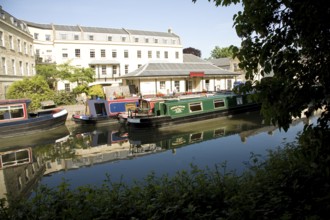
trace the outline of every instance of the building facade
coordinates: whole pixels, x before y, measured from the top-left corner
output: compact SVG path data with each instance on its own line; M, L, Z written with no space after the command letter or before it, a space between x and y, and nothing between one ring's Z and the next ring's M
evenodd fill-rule
M158 32L135 30L106 28L62 25L48 24L38 24L30 22L26 22L30 32L34 38L35 53L39 62L62 64L68 62L73 66L84 68L89 67L95 69L95 82L100 84L119 85L122 83L120 77L135 70L145 64L151 62L157 62L182 63L182 47L180 38L169 29L167 32ZM59 83L59 90L65 90L65 83Z
M6 12L0 7L0 99L6 99L5 95L9 85L16 81L21 80L25 77L29 77L35 75L35 61L33 45L33 38L29 31L28 27L25 23Z
M241 74L233 72L218 67L207 61L203 60L198 57L191 54L183 54L183 63L149 63L130 73L122 77L125 85L134 85L137 91L142 95L169 95L175 93L185 93L210 92L232 90L234 83Z

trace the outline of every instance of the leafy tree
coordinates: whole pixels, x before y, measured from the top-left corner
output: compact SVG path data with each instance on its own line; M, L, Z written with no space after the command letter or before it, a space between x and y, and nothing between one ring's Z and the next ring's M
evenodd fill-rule
M56 90L57 86L57 82L59 78L59 71L57 70L57 66L54 64L37 64L36 67L36 74L42 76L47 82L51 90Z
M240 67L246 71L246 79L252 80L245 85L245 91L257 90L257 99L262 102L262 111L266 118L286 130L292 121L292 117L300 117L303 110L308 108L307 116L315 110L322 109L322 114L317 124L323 128L328 128L330 121L329 107L330 81L330 56L329 52L330 44L330 1L326 0L279 1L271 0L208 0L214 2L216 6L227 6L231 4L242 3L243 9L234 16L234 24L237 34L242 40L240 50L236 46L233 52L240 61ZM264 77L274 75L271 79L260 81L262 82L253 81L254 75L259 73Z
M227 47L221 48L217 46L211 51L211 58L218 59L218 58L222 58L233 57L233 51L232 47Z
M197 49L190 47L188 48L184 48L183 51L184 54L192 54L196 56L201 57L201 51Z
M7 96L8 98L13 99L26 98L31 99L32 103L29 107L31 111L40 107L40 102L42 101L49 100L53 100L55 95L54 91L50 89L48 84L42 76L37 75L31 78L25 78L21 81L17 81L11 84L8 90Z
M89 91L88 93L91 97L92 95L97 96L101 98L104 98L105 97L103 89L101 85L95 85L91 87L90 86Z

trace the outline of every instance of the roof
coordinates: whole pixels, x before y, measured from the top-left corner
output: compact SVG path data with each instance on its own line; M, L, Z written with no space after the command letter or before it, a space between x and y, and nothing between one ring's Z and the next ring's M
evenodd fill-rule
M219 58L217 59L210 59L209 61L215 65L218 66L230 66L230 60L232 59L228 58Z
M38 28L43 29L53 29L53 27L55 31L64 31L85 32L98 33L115 34L128 35L126 34L137 35L149 36L164 37L180 37L169 30L168 32L146 31L142 30L137 30L121 28L122 29L116 28L95 27L91 27L76 25L70 25L48 24L39 24L27 21L24 22L29 26Z
M29 35L30 35L29 31L25 22L21 20L18 19L2 9L1 5L0 8L0 19L8 25L8 24L15 27L19 30L24 32Z
M149 63L140 67L136 70L121 77L122 78L131 78L150 77L154 78L155 77L180 77L184 76L188 77L191 72L203 72L207 78L207 76L235 76L240 74L233 72L218 67L207 61L201 59L196 56L189 54L184 54L184 63Z

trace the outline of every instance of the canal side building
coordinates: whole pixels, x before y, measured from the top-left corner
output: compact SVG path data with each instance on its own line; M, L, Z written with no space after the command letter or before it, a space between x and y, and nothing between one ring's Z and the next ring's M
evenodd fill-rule
M25 77L29 77L35 75L35 60L33 48L33 38L29 31L27 25L22 21L16 18L3 10L0 5L0 99L5 99L5 95L9 85L16 81L21 80Z
M134 85L141 95L150 95L154 94L163 95L167 95L175 93L179 93L211 91L217 91L230 90L233 88L233 84L240 75L240 73L232 72L218 67L207 61L203 60L196 56L191 54L183 54L183 63L149 63L132 72L121 77L126 85Z
M69 63L70 65L83 68L90 67L95 70L95 84L100 84L117 86L122 84L120 77L139 68L149 62L157 62L182 63L182 55L183 51L180 37L174 33L170 29L166 32L160 32L136 30L98 27L87 27L78 25L72 26L68 25L46 24L39 24L25 21L30 31L34 38L34 44L36 56L41 63L54 63L58 64ZM58 84L60 90L70 90L74 85L70 85L69 82L63 82Z

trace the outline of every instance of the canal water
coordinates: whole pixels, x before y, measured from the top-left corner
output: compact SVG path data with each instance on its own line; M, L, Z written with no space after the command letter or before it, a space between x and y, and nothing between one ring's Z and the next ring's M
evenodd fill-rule
M238 174L246 168L252 154L257 154L265 158L268 151L285 145L296 140L296 136L303 128L305 122L301 120L294 122L287 132L281 131L276 127L264 124L258 113L251 113L224 119L216 119L160 129L147 129L133 130L117 124L98 127L92 126L65 126L45 134L20 138L0 139L0 151L2 155L2 168L0 168L0 198L8 193L15 197L24 194L28 195L35 187L41 184L51 187L55 187L65 180L69 183L71 188L85 185L100 186L108 176L115 182L122 181L129 184L136 180L141 181L152 172L157 176L166 174L170 176L181 170L189 170L193 164L202 169L207 167L213 169L217 165L226 164L227 170L235 170Z

